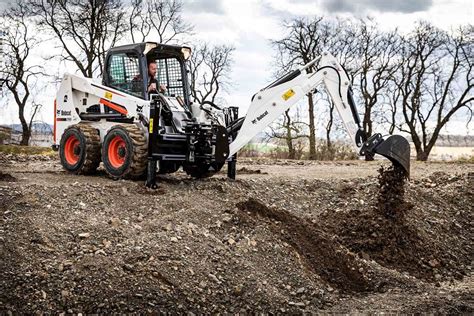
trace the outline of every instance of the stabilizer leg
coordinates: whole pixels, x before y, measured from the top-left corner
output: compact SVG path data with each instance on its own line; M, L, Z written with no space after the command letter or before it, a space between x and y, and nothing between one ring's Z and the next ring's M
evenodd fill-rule
M235 153L229 161L228 160L228 165L227 174L228 178L235 180L236 176L236 168L237 156Z
M158 187L156 183L156 177L157 161L152 159L149 159L148 161L147 176L146 185L148 188L155 189Z

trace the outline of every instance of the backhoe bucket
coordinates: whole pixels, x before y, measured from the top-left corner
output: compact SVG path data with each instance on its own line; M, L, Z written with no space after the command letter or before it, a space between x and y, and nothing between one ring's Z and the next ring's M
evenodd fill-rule
M395 165L401 166L404 169L406 177L409 177L410 171L410 146L407 140L403 137L399 135L393 135L388 138L375 147L375 153L379 154L389 159Z

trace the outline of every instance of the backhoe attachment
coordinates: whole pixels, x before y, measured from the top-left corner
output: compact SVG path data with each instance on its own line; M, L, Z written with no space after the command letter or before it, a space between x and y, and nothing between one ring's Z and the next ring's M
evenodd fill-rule
M276 119L286 110L309 94L314 93L319 85L323 84L334 104L350 137L354 140L355 149L361 156L379 154L387 158L394 164L403 168L405 175L409 177L410 165L410 147L408 142L404 137L397 135L390 136L385 141L379 133L367 138L363 128L353 98L349 76L345 70L332 55L326 52L320 57L316 58L304 66L277 80L258 92L253 96L252 101L246 116L243 121L239 121L232 127L234 136L229 148L230 150L229 156L233 155L272 122Z

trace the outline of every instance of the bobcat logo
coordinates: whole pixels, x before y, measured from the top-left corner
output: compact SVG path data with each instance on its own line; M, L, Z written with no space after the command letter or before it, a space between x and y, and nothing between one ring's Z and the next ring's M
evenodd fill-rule
M257 117L256 119L252 120L253 125L254 124L258 124L256 123L261 120L267 115L268 115L268 111L265 111L265 112L258 116Z
M142 113L143 111L143 105L139 106L141 105L137 105L136 110L137 113Z

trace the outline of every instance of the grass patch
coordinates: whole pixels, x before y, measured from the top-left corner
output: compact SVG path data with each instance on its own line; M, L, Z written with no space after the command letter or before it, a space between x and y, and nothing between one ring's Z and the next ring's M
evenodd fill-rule
M287 146L273 144L259 143L252 143L246 145L239 151L238 155L241 157L260 157L276 159L288 159L289 154ZM343 143L334 142L331 148L328 148L325 143L320 142L316 147L316 155L314 160L353 160L358 159L358 155L351 146ZM307 160L309 155L308 151L305 151L306 148L295 142L294 147L296 152L295 159L298 160Z
M17 154L34 155L38 155L53 156L58 154L50 148L48 147L25 146L14 145L0 145L0 153L11 154Z
M467 163L474 164L474 156L463 156L454 161L456 162L459 163Z

